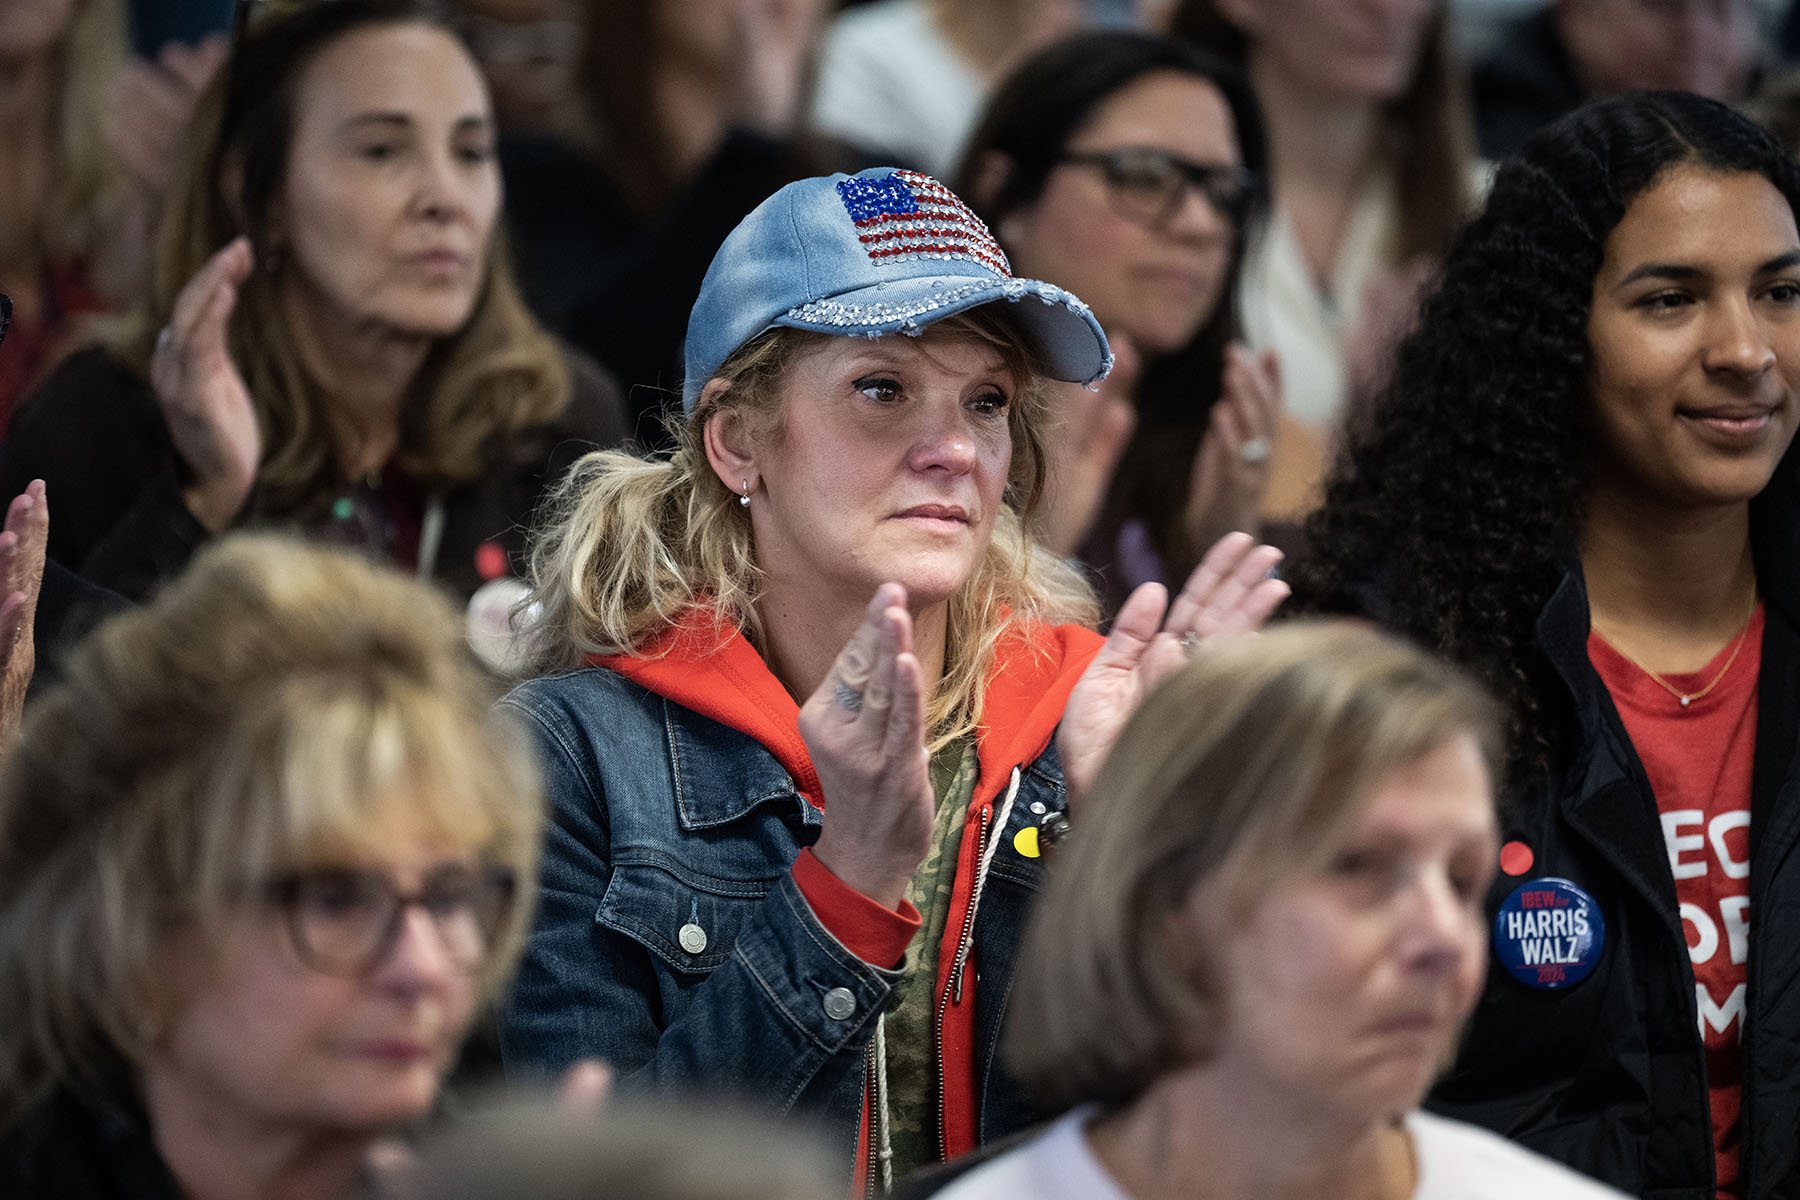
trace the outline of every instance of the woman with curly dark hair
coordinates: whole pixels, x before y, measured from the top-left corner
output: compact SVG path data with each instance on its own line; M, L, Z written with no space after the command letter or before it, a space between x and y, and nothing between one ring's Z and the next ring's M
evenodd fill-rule
M1789 852L1800 837L1796 731L1800 724L1800 580L1793 438L1800 408L1800 168L1765 131L1720 104L1681 93L1635 93L1583 109L1539 134L1499 170L1484 212L1458 235L1377 411L1337 466L1292 582L1305 609L1364 612L1474 670L1507 705L1510 733L1500 881L1488 897L1498 959L1458 1060L1432 1097L1438 1111L1489 1125L1635 1194L1670 1197L1795 1195L1800 1177L1792 1117L1800 1102L1800 864Z

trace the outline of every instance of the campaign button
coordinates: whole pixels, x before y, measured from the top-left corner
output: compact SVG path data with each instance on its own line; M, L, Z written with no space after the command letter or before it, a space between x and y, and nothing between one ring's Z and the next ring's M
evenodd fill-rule
M1540 877L1521 884L1503 901L1495 918L1493 937L1495 951L1502 965L1516 980L1534 988L1553 990L1573 986L1588 976L1599 961L1605 945L1605 923L1597 903L1591 895L1571 881L1556 877Z

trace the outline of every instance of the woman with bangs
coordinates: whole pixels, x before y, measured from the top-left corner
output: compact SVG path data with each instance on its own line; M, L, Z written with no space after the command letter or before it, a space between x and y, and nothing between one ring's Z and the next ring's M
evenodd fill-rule
M68 663L64 682L33 709L0 777L0 1191L15 1199L345 1197L367 1178L376 1146L429 1113L475 1013L506 979L529 915L519 887L533 872L542 813L529 762L490 712L486 679L467 655L453 611L435 590L337 552L283 540L233 538L207 550L156 602L104 624Z
M252 25L200 101L164 213L149 292L135 319L107 344L74 357L26 404L0 452L0 481L44 479L59 508L50 555L98 583L135 598L176 572L208 537L240 525L282 524L438 580L464 597L513 570L524 522L549 484L579 452L624 436L617 391L591 363L567 353L529 317L512 280L500 233L501 194L490 104L476 66L437 6L423 0L340 0L274 16Z
M986 228L942 183L915 172L880 168L793 183L765 201L728 237L710 267L688 325L685 417L671 458L591 455L571 474L533 558L539 665L557 674L525 684L507 700L537 741L555 815L546 843L540 913L502 1031L508 1067L555 1071L589 1055L611 1060L625 1088L738 1093L769 1109L819 1116L866 1184L959 1153L1032 1119L1032 1099L996 1069L991 1052L1023 916L1040 874L1039 823L1058 824L1140 692L1203 637L1256 626L1286 591L1267 576L1278 555L1241 535L1222 542L1171 606L1160 584L1128 600L1106 645L1091 630L1095 601L1073 568L1033 544L1024 527L1044 487L1048 379L1097 383L1111 365L1105 339L1087 306L1057 286L1016 277Z

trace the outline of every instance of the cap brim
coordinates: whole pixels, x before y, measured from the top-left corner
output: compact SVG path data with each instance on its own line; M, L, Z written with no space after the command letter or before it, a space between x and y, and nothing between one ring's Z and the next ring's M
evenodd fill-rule
M850 336L873 337L896 332L917 335L944 318L1002 299L1015 305L1013 312L1042 356L1047 374L1054 379L1091 385L1102 381L1110 371L1114 360L1102 328L1090 309L1071 293L1055 285L1030 279L948 275L891 281L854 290L803 305L775 318L772 325Z

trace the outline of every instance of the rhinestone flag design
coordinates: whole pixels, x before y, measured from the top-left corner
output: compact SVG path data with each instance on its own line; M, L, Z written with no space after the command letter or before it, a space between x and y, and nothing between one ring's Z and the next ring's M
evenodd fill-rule
M868 256L876 262L916 259L958 259L978 262L1004 277L1011 278L1010 264L985 224L945 186L929 176L900 169L881 179L855 177L843 180L836 185Z

